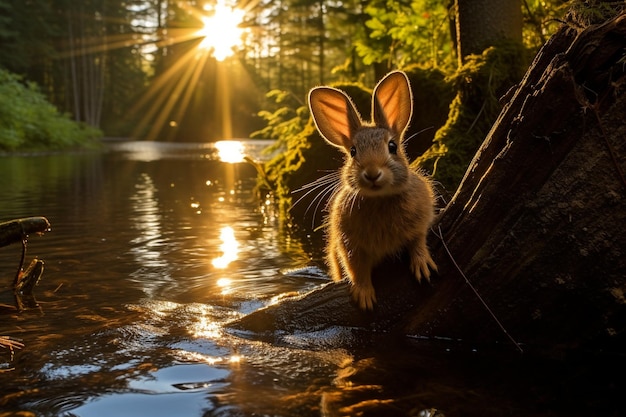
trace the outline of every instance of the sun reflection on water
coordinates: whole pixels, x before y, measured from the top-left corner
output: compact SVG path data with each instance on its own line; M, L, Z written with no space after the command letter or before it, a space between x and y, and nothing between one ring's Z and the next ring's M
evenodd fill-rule
M223 253L223 255L212 260L212 264L215 268L224 269L228 267L230 263L234 261L238 258L239 244L235 238L233 228L229 226L226 226L221 228L220 237L222 243L220 249Z
M217 280L216 285L221 288L221 294L224 295L228 295L232 290L232 280L229 278L224 277Z
M244 162L244 146L242 142L229 140L230 141L217 141L214 145L218 152L219 159L223 162L230 163L239 163Z
M221 338L221 327L218 323L211 319L206 317L199 317L197 322L194 325L192 331L194 337L217 339Z

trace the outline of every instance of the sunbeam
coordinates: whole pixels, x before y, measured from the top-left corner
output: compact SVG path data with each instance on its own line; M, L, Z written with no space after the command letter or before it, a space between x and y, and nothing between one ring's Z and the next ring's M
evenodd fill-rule
M236 46L241 44L244 31L240 26L246 11L231 6L223 2L219 2L209 10L190 9L186 11L204 25L201 29L186 32L174 31L172 35L174 44L194 39L201 41L178 57L170 68L158 77L148 91L136 104L131 111L135 114L142 112L141 120L135 127L133 136L151 140L159 139L170 140L174 138L192 100L197 100L195 94L201 84L213 90L206 93L216 97L214 112L221 115L221 138L228 138L232 136L232 124L230 114L230 87L228 78L231 68L227 72L223 65L231 66L236 63L221 63L227 58L234 54ZM212 70L205 71L210 56L214 57ZM213 72L214 80L201 79ZM202 136L202 131L196 134Z
M187 52L164 73L158 78L143 97L136 103L130 112L135 113L149 105L147 110L134 130L133 136L143 136L148 140L154 140L163 132L166 125L175 126L178 120L171 115L174 106L178 105L177 116L182 115L189 104L198 79L208 57L207 53L199 53L197 49L192 49ZM147 134L143 133L149 123L151 125ZM167 136L174 135L170 130Z
M246 13L250 8L251 2L246 9L235 7L235 0L217 0L216 4L200 9L183 2L177 4L190 19L190 27L176 27L176 22L162 24L156 17L150 15L133 23L135 29L132 33L72 38L60 56L86 56L123 48L132 48L144 62L147 73L157 73L146 90L128 111L129 119L135 121L131 137L149 140L172 140L182 138L186 140L231 139L233 135L231 112L231 85L242 69L237 59L230 59L243 45L243 37L246 32L241 26ZM244 82L252 83L247 77ZM243 83L238 82L239 89ZM208 112L201 116L202 111Z

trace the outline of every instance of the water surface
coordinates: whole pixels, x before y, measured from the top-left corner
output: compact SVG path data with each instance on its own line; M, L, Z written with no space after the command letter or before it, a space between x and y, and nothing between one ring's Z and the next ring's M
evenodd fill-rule
M228 322L273 302L281 294L307 291L325 282L326 276L317 269L298 270L319 263L320 249L284 232L270 205L254 192L256 169L241 160L241 152L262 161L265 142L246 141L220 145L125 142L109 144L105 152L0 157L0 220L42 215L53 225L44 236L29 238L26 259L37 257L45 261L44 277L36 290L36 306L22 312L9 310L14 301L9 286L18 264L21 246L0 247L0 270L2 278L0 333L25 343L21 351L0 350L0 413L24 412L39 416L273 416L366 415L389 416L497 416L616 415L624 409L613 401L623 387L611 379L597 382L604 369L623 369L623 362L598 361L598 367L576 367L567 362L521 358L513 347L475 347L455 341L425 341L397 335L370 334L353 329L329 329L318 334L283 335L281 346L226 331Z

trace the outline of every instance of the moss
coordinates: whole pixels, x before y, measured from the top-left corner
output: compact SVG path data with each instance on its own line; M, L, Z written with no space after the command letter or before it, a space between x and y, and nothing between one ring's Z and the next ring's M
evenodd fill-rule
M622 1L590 0L576 0L572 2L570 10L564 19L567 24L578 29L583 29L596 24L601 24L623 12L626 8L626 4Z
M468 56L465 63L447 80L456 87L457 93L451 103L446 124L436 132L433 145L417 161L428 170L450 191L454 190L458 185L473 156L486 136L498 116L502 106L499 100L510 88L520 81L528 64L528 54L521 44L508 42L486 49L482 54Z
M426 68L415 65L404 69L410 81L413 93L414 108L411 122L406 135L406 148L408 156L412 160L419 157L431 146L437 130L443 126L447 119L449 107L455 92L453 84L447 81L445 75L441 70L434 68Z

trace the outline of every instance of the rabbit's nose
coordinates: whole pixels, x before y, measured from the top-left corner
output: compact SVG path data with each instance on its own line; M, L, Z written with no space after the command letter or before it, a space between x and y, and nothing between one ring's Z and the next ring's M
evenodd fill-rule
M366 170L363 175L365 179L373 183L380 178L382 174L382 170Z

